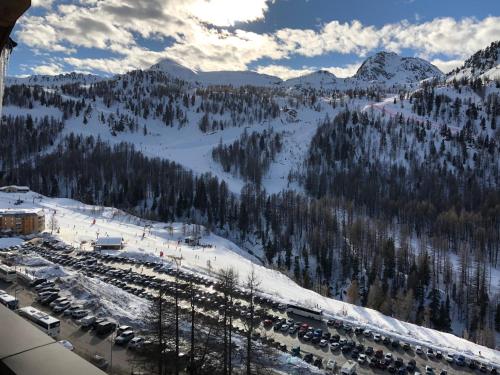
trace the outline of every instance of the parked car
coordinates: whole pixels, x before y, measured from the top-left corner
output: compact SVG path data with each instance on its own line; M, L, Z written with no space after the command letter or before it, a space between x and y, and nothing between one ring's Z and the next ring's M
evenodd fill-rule
M132 327L126 325L122 325L117 328L117 330L116 334L119 335L124 332L126 331L130 331L133 330Z
M71 351L74 351L74 347L70 341L66 340L61 340L57 342L67 349Z
M71 303L70 301L65 301L60 304L54 307L53 310L55 313L59 313L64 311L70 307Z
M107 321L106 321L99 323L96 327L96 333L99 335L104 335L115 331L116 327L116 323L111 322Z
M325 367L326 372L330 374L333 374L337 366L337 364L335 360L333 359L329 359Z
M54 300L55 301L50 302L49 307L53 308L54 307L68 300L66 297L60 297Z
M144 344L145 339L142 337L135 337L131 339L128 346L129 349L137 349L141 348Z
M108 361L102 356L98 354L96 354L92 357L91 361L96 367L102 370L106 369L108 366Z
M80 319L85 317L90 313L86 310L80 309L81 310L76 310L72 312L72 318L75 319Z
M96 317L93 315L89 315L81 319L81 327L84 328L88 328L92 327L96 320Z
M134 331L130 330L123 332L118 336L115 339L115 343L119 345L124 345L126 344L134 338Z

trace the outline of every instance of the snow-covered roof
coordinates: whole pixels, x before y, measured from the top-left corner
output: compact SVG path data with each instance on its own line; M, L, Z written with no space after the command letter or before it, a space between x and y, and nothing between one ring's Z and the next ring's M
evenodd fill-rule
M123 239L120 237L102 237L98 239L97 239L95 243L96 246L121 246L122 244Z
M6 208L4 209L0 209L0 216L5 215L19 215L32 214L43 215L43 214L42 210L38 209L14 209Z
M6 186L0 187L0 191L16 190L19 191L28 191L31 189L27 186L21 186L13 185L10 185Z

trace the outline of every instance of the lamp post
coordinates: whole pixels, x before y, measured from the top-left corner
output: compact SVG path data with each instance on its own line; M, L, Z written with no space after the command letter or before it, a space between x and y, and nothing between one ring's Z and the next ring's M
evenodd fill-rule
M114 331L111 336L110 351L110 359L109 374L112 374L113 358L113 349L114 343L116 336L116 331Z
M14 291L14 295L15 299L17 302L19 304L17 296L17 293L24 290L24 288L16 288Z

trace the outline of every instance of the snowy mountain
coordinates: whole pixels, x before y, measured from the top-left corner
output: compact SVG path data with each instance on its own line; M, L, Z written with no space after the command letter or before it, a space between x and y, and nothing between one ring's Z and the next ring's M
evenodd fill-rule
M82 85L86 85L91 84L107 79L96 75L79 73L72 72L72 73L56 75L36 75L25 77L7 77L6 82L6 86L15 85L38 85L48 87L56 86L54 87L70 84L78 83Z
M330 72L321 70L313 73L295 78L289 79L283 82L286 87L298 89L302 88L309 89L313 88L318 89L346 90L356 88L364 88L375 85L384 87L413 85L417 84L421 81L433 77L441 77L443 74L437 67L422 59L410 57L403 57L391 52L380 52L365 60L354 76L346 78L339 78Z
M321 70L302 76L289 79L283 82L286 87L299 88L301 87L306 88L329 89L336 88L343 82L343 79L339 79L333 74L327 71Z
M150 70L155 71L159 71L166 73L172 77L205 86L216 85L221 85L237 87L249 85L254 86L267 86L281 83L280 78L251 71L211 71L205 72L192 70L183 66L171 59L164 59L151 67Z
M436 67L423 59L410 57L402 57L395 53L391 52L379 52L373 56L369 57L361 66L352 78L351 83L359 82L392 85L401 85L415 83L433 77L439 77L444 74Z
M486 48L477 52L465 61L464 65L448 74L448 80L466 78L483 78L496 79L500 78L500 41L496 41Z

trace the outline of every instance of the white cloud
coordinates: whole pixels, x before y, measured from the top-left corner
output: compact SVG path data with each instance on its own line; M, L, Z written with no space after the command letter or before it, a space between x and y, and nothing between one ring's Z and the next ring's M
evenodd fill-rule
M23 17L18 39L34 51L42 53L62 52L68 55L60 60L80 69L94 69L116 74L134 68L145 68L165 57L172 58L193 69L206 70L242 70L260 59L282 60L298 55L312 57L333 53L365 55L379 49L385 49L397 52L403 49L413 49L415 54L430 59L441 57L437 64L452 66L457 61L488 45L500 35L500 17L488 17L482 20L467 18L458 21L451 18L440 18L417 24L404 21L377 28L355 20L349 23L334 21L324 24L318 29L302 29L284 28L272 33L258 33L225 26L237 26L239 22L251 22L264 19L272 0L80 0L71 4L59 5L44 15ZM170 45L159 51L148 50L138 37L155 39L160 42L169 38ZM82 48L99 49L107 57L99 58L83 58L76 51ZM354 63L350 66L326 68L340 77L352 75L357 67ZM283 78L293 73L288 67L271 64L266 67L260 67L268 72L275 71ZM49 6L50 0L39 0L34 3L38 6Z
M265 13L268 9L268 0L187 0L187 11L202 21L218 26L232 26L238 22L250 22L263 19Z
M361 65L361 63L356 63L352 64L349 64L342 67L332 67L324 68L324 70L326 70L332 73L338 77L343 78L352 77L357 71Z
M273 64L265 66L258 66L256 69L257 73L266 74L277 76L285 80L288 79L306 75L320 70L325 70L330 72L339 78L343 78L350 77L354 75L361 64L359 62L354 64L349 64L345 66L341 67L311 67L305 66L299 69L289 67L282 65L275 65Z
M273 64L265 66L259 66L255 69L258 73L271 75L279 77L284 80L301 76L314 72L314 69L305 67L302 69L296 69L292 68L282 65L276 65Z
M446 61L439 59L435 59L431 61L431 63L439 68L442 72L447 73L448 73L456 68L463 66L464 60L457 59L459 60L450 60Z
M35 67L32 69L35 74L46 75L56 75L64 73L64 71L60 65L56 63L50 63L46 65L39 65Z
M55 0L32 0L31 3L32 7L40 7L49 9L51 8L54 1Z

